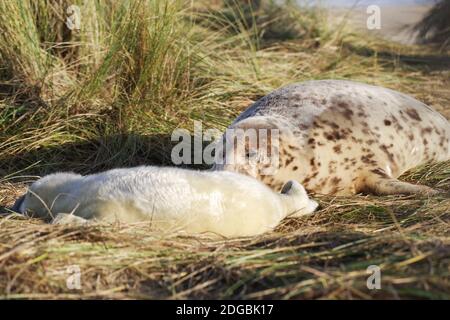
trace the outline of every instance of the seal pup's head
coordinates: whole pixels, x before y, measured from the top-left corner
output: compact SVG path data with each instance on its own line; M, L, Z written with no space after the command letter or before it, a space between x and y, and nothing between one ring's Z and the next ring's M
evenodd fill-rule
M285 196L284 201L287 216L293 217L297 217L310 214L316 210L319 205L316 201L310 199L305 189L301 184L294 180L289 180L283 187L280 194Z

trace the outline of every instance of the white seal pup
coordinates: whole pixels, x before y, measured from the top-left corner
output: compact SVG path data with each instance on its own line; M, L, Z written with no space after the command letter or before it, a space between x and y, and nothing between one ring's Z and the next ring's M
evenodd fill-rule
M259 153L268 151L245 143L245 152L239 152L235 145L227 143L233 135L223 137L224 144L217 149L215 163L212 170L228 170L250 175L264 182L275 190L280 190L287 180L294 179L303 184L307 191L320 194L349 195L361 192L380 194L398 194L435 193L430 187L401 182L397 178L406 171L429 161L444 161L450 159L450 124L442 115L423 103L405 94L385 88L345 80L319 80L289 85L273 92L257 101L241 114L231 125L227 131L239 129L246 131L252 129L279 130L277 155L279 159L279 164L272 174L261 173L266 165L259 161L248 161L248 158L261 159ZM270 139L258 137L258 146L264 142L269 146L274 143ZM241 161L227 162L224 155L231 154Z
M134 168L116 169L96 174L84 176L72 173L57 173L46 176L33 183L25 195L15 203L13 210L21 213L30 212L37 217L62 223L72 216L79 222L83 219L94 219L106 222L131 222L150 221L155 228L167 230L171 228L183 230L189 233L212 232L226 237L247 236L254 236L270 230L277 226L282 219L288 216L299 216L312 213L318 205L315 201L309 199L303 187L297 182L289 181L280 193L276 193L256 179L233 172L219 172L197 171L176 168L143 166Z

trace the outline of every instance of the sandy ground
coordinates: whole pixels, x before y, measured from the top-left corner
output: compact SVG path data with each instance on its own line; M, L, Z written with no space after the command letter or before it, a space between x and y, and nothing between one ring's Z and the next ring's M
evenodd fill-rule
M381 29L369 30L367 27L367 19L370 15L366 13L366 6L351 8L334 8L330 9L331 21L338 22L347 16L349 19L350 25L359 31L364 31L391 40L405 44L412 44L416 42L415 35L410 28L419 21L431 7L418 5L414 6L380 6Z

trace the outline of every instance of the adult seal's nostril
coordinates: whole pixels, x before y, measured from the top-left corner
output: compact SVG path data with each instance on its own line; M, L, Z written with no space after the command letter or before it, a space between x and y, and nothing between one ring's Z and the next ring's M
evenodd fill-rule
M24 213L23 211L25 210L21 210L21 206L25 198L25 195L24 195L20 197L19 197L15 202L11 209L12 211L23 214Z

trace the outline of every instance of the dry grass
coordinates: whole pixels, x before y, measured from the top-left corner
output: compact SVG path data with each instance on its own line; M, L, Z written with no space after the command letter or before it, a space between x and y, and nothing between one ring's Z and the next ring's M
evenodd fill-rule
M124 0L100 8L95 0L92 7L84 8L88 21L79 33L69 36L59 33L58 6L49 7L50 1L41 0L36 7L25 8L26 14L20 14L22 7L36 2L10 0L0 3L0 36L13 42L0 41L0 206L10 206L36 176L59 170L72 170L87 173L114 167L142 164L170 164L170 133L177 126L192 128L192 120L202 120L205 127L223 128L251 102L284 84L311 79L328 78L351 79L389 87L408 93L430 105L450 119L450 67L448 54L438 56L425 47L406 47L353 34L344 28L329 30L316 13L300 14L289 7L288 12L276 7L259 8L261 19L252 19L249 9L209 8L201 1L191 7L180 1L137 1L129 8ZM47 225L39 221L6 214L0 218L0 296L4 298L240 298L357 298L423 298L450 299L450 240L449 236L450 192L450 162L426 165L405 175L406 180L431 185L447 192L431 198L395 196L386 197L358 196L344 198L320 197L320 211L310 217L286 220L273 232L251 239L218 239L207 235L188 237L181 234L155 234L146 224L128 225L100 225L80 228ZM380 265L382 273L382 290L368 290L366 268L373 264ZM67 267L78 264L81 271L81 290L71 290L66 287ZM288 29L272 22L279 14L289 20Z
M216 239L210 236L189 237L178 234L155 234L146 224L97 226L79 228L47 225L39 221L10 216L1 220L0 290L6 298L170 298L175 299L198 298L231 298L235 299L288 298L418 298L449 299L450 275L449 271L450 255L449 231L450 199L445 194L431 198L398 196L382 197L358 196L346 198L319 197L321 209L311 217L299 219L287 219L275 231L256 238L230 239ZM450 193L450 162L416 171L405 177L436 186L435 177L439 177L439 187ZM368 290L366 286L366 267L374 264L380 266L382 271L382 290ZM82 290L66 289L67 267L78 264L81 271ZM10 197L24 190L4 182L1 195Z

